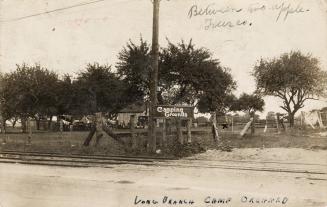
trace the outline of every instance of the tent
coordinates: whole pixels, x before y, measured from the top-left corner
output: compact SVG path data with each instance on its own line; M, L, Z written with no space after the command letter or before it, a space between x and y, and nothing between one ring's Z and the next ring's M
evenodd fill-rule
M315 129L317 125L321 128L325 128L324 124L323 123L320 111L316 110L309 112L301 112L301 123L306 125L310 125L313 129Z

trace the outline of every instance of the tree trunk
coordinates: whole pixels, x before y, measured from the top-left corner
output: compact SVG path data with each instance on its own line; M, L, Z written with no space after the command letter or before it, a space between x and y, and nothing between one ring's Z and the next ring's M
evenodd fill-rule
M294 126L294 117L295 113L288 113L289 117L290 128L293 128Z
M212 112L214 113L211 113L212 125L212 132L214 141L219 141L219 137L217 123L217 116L216 112Z
M22 131L22 133L26 133L27 131L27 127L26 123L27 119L26 117L21 117Z

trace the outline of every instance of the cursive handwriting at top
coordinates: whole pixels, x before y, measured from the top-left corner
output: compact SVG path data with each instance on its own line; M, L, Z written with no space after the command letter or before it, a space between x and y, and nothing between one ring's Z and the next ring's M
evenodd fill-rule
M201 16L211 16L215 15L219 13L224 14L224 13L237 12L241 12L242 10L242 8L235 8L227 6L228 7L220 8L214 8L215 4L213 3L211 4L210 4L205 7L201 7L197 5L195 5L191 6L188 13L188 17L191 19L192 17Z
M296 6L293 5L289 3L290 4L287 4L284 2L280 4L277 4L271 7L272 10L276 10L278 11L278 15L276 19L276 23L282 16L284 16L283 20L286 21L286 20L290 14L294 14L307 12L311 10L307 9L305 9L299 4Z
M190 7L186 16L190 19L197 17L212 18L216 16L224 15L225 18L227 16L223 14L228 14L231 16L238 14L244 15L257 13L261 12L267 12L269 11L276 15L276 22L281 21L286 21L290 15L298 14L311 11L307 8L298 3L299 4L289 3L287 1L283 1L279 3L269 4L265 4L260 2L249 4L245 6L241 7L233 6L228 6L220 7L213 3L202 6L203 5L194 4Z
M204 20L206 21L205 22L204 29L207 30L214 30L220 28L232 28L240 26L252 26L252 23L247 21L248 20L238 20L234 21L222 20L216 20L212 18L208 18Z

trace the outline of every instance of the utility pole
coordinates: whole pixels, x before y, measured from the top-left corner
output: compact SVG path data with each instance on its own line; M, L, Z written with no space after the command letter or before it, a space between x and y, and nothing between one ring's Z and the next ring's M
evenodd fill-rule
M150 92L150 110L149 119L148 140L148 151L151 152L155 152L156 150L156 133L155 129L156 125L156 121L154 117L157 103L157 98L158 76L158 72L159 50L159 6L160 0L153 0L153 22L152 51L152 55L151 60L152 58L151 67Z

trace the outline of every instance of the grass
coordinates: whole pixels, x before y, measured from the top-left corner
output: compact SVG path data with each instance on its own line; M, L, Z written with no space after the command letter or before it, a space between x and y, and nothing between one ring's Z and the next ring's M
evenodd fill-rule
M263 129L258 129L255 135L247 135L243 137L239 137L239 131L232 132L227 130L221 130L219 143L213 140L210 128L192 129L192 138L193 144L186 144L182 145L177 143L175 133L167 134L167 148L157 147L162 149L162 154L156 156L170 155L174 155L178 157L186 156L204 151L207 149L224 149L228 150L231 148L293 148L316 149L327 149L327 138L318 135L319 130L289 130L286 132L279 133L274 129L269 130L267 133L263 133ZM121 139L126 143L122 146L113 139L106 135L102 138L96 147L94 138L89 147L84 147L82 144L88 132L65 132L61 133L55 132L38 132L32 134L31 142L28 141L28 134L13 132L6 134L0 134L0 151L9 150L14 150L50 153L71 154L98 155L147 155L145 148L147 140L143 131L137 137L139 150L131 150L131 140L127 130L121 134ZM157 135L158 139L162 138L159 132Z

